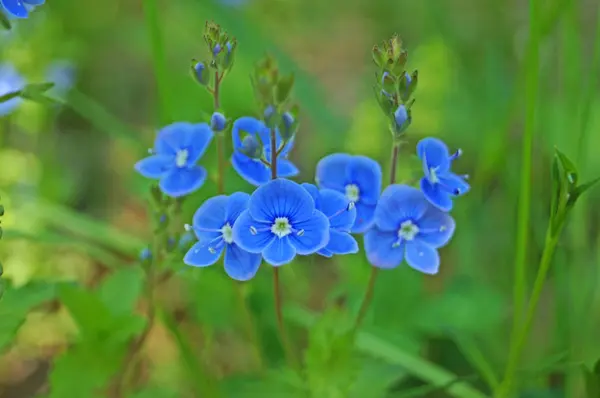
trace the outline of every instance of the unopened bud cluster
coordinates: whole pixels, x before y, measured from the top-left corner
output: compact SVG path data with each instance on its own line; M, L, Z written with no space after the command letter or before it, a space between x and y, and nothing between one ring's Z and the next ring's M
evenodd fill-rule
M411 122L411 107L414 102L412 95L416 89L418 78L418 74L416 70L410 74L406 71L406 65L408 57L407 51L403 48L401 39L395 34L392 38L373 48L372 52L373 60L379 69L377 76L377 83L375 87L375 93L379 104L381 108L390 121L390 129L395 139L400 139Z

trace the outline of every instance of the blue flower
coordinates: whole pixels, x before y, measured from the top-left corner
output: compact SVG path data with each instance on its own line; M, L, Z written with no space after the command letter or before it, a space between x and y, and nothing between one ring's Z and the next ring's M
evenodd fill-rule
M322 188L328 188L345 194L348 199L355 204L357 212L356 220L350 232L357 233L363 233L373 224L375 208L382 188L382 173L381 168L377 162L364 156L353 156L348 154L336 153L327 156L320 160L316 169L316 183Z
M143 249L142 250L139 255L139 258L142 262L150 260L152 257L151 251L150 248L147 247Z
M2 96L19 90L23 88L25 84L25 81L12 65L8 64L2 64L0 67L0 96ZM17 97L0 103L0 117L9 114L14 111L14 109L20 105L22 101L22 97Z
M205 152L214 134L206 123L194 124L183 122L176 122L161 129L156 138L152 156L143 159L136 163L135 169L146 178L160 179L159 187L166 194L173 197L180 197L191 193L202 186L207 176L206 169L196 164Z
M316 210L314 201L310 194L300 185L290 180L282 179L275 179L257 188L250 198L248 209L241 214L233 227L233 239L241 248L252 253L261 253L265 261L274 266L279 266L291 262L296 255L310 255L325 247L328 243L330 223L328 218L320 211Z
M434 205L440 209L446 211L450 211L453 206L453 198L469 191L470 187L463 177L457 175L451 172L451 162L463 153L459 150L451 156L447 147L441 140L429 137L422 140L417 144L417 153L422 162L425 176L420 180L420 186L427 199Z
M184 257L184 262L188 265L200 267L210 266L217 262L224 251L224 267L227 274L235 280L245 281L253 278L259 268L261 261L261 255L250 253L244 250L234 242L232 229L241 214L247 209L250 195L240 192L228 196L222 195L211 198L205 201L196 212L193 218L193 224L192 228L199 241L193 245Z
M395 123L396 123L398 129L402 130L405 124L409 119L408 111L404 105L399 105L397 109L394 114Z
M333 255L341 255L354 253L358 253L358 245L355 239L350 235L350 231L356 219L356 210L354 205L342 194L336 191L329 189L323 189L319 190L315 185L305 183L301 185L310 193L314 200L316 209L322 212L328 217L330 224L330 238L326 246L316 253L329 258Z
M45 3L45 0L0 0L0 10L5 10L10 16L18 18L27 18L29 14L33 7L41 5Z
M261 142L263 151L263 158L270 163L271 155L270 131L263 122L255 118L249 117L241 117L234 122L232 130L232 134L234 150L231 160L233 167L240 176L250 183L257 186L267 183L271 177L271 168L259 159L250 158L241 151L243 145L244 133L254 136L256 140ZM299 171L295 165L286 158L293 145L293 140L289 140L285 145L277 159L277 176L286 178L297 175ZM277 134L277 150L281 144L282 140L278 131Z
M440 260L437 249L447 244L453 235L455 228L455 221L450 215L431 205L420 190L406 185L390 185L382 194L375 213L375 226L365 234L364 245L368 261L375 267L384 268L394 268L398 266L405 260L412 268L427 274L436 274L439 268Z

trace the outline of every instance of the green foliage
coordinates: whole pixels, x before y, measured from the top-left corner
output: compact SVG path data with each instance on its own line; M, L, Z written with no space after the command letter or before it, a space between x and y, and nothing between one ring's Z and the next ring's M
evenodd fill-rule
M600 360L598 360L591 369L584 367L583 370L585 382L586 392L588 398L595 398L600 396Z

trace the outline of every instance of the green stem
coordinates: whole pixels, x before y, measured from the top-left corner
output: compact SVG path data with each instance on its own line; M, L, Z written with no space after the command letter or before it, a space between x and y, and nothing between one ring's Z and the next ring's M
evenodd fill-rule
M515 341L510 350L504 381L497 392L495 397L500 398L509 397L514 388L514 377L516 373L519 362L529 334L544 285L562 228L562 223L553 237L551 233L551 227L549 225L542 256L527 309L523 326L519 331Z
M354 334L359 329L370 306L374 293L375 285L378 273L378 268L373 266L372 265L368 285L362 303L353 328ZM391 154L390 175L390 185L393 185L396 181L396 176L398 159L400 144L398 143L394 143Z
M515 280L514 285L514 308L510 347L513 351L520 326L525 303L527 286L526 275L526 262L530 219L531 187L532 153L539 79L539 43L540 39L539 18L539 11L540 7L539 0L530 0L529 21L529 37L526 56L526 68L525 73L526 87L526 108L525 129L522 140L521 171L517 236L514 269ZM507 369L504 380L510 385L512 376Z
M173 121L170 107L171 103L170 98L170 90L169 75L167 69L164 48L159 19L159 14L157 0L144 0L143 5L150 41L152 53L153 65L156 81L158 91L158 95L160 104L159 111L161 123L167 124Z

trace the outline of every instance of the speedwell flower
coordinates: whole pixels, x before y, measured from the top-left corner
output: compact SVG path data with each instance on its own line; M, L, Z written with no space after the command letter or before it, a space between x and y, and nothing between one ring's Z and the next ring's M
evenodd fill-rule
M176 122L161 129L156 138L152 155L137 162L134 168L146 178L160 179L159 186L162 191L169 196L178 197L189 194L201 187L206 179L207 173L204 168L196 164L205 152L213 136L210 126L206 123L194 124L183 122Z
M322 188L332 189L345 194L349 201L355 204L357 212L356 220L350 232L357 233L363 233L373 224L375 208L380 195L382 184L382 173L380 165L376 161L364 156L353 156L348 154L336 153L327 156L320 160L316 169L316 183Z
M315 185L305 183L301 185L311 194L315 202L316 209L322 212L329 218L330 224L330 239L326 246L316 253L329 258L333 255L342 255L358 252L358 245L354 237L350 235L350 231L356 219L356 210L354 204L347 199L344 195L336 191L329 189L323 189L319 190Z
M18 91L24 87L25 83L23 78L11 64L2 64L0 67L0 96L3 96L12 92ZM11 113L22 101L22 97L16 97L0 103L0 116L4 116Z
M461 156L463 151L459 150L451 156L447 147L440 139L428 137L420 141L417 145L417 153L422 162L425 176L420 180L420 186L427 199L434 205L444 211L450 211L453 206L453 197L467 193L470 187L463 177L454 174L451 170L452 161Z
M252 117L241 117L234 122L232 130L232 134L234 150L231 160L233 167L240 176L250 183L257 186L264 184L270 180L271 176L271 172L270 167L259 159L250 158L241 151L243 144L244 134L254 136L256 140L262 143L263 160L270 162L271 158L271 148L270 131L262 121ZM293 140L289 140L282 149L277 159L277 176L286 178L297 175L299 171L293 163L286 158L293 145ZM276 149L278 150L282 142L279 132L277 132Z
M431 205L420 190L406 185L392 185L385 189L380 199L375 212L375 226L365 234L364 244L367 258L372 265L379 268L394 268L398 266L405 260L412 268L427 274L436 274L439 268L440 260L437 249L447 244L453 235L455 228L455 221L450 215Z
M292 181L280 178L271 181L257 188L251 196L247 209L240 216L233 227L233 240L243 249L252 253L261 253L265 261L274 266L279 266L291 262L296 255L310 255L327 246L330 234L330 223L328 218L320 211L315 208L315 202L309 193L300 185Z
M224 250L224 267L226 272L231 278L242 281L250 280L256 273L259 268L262 255L250 253L242 249L234 242L232 228L241 213L247 209L250 195L240 192L228 196L222 195L211 198L205 201L196 212L193 218L193 224L192 228L198 238L198 242L192 246L184 257L184 262L192 266L203 267L212 265L218 261Z
M27 18L29 15L29 11L36 6L44 4L46 0L0 0L0 11L5 10L9 16L20 18Z

